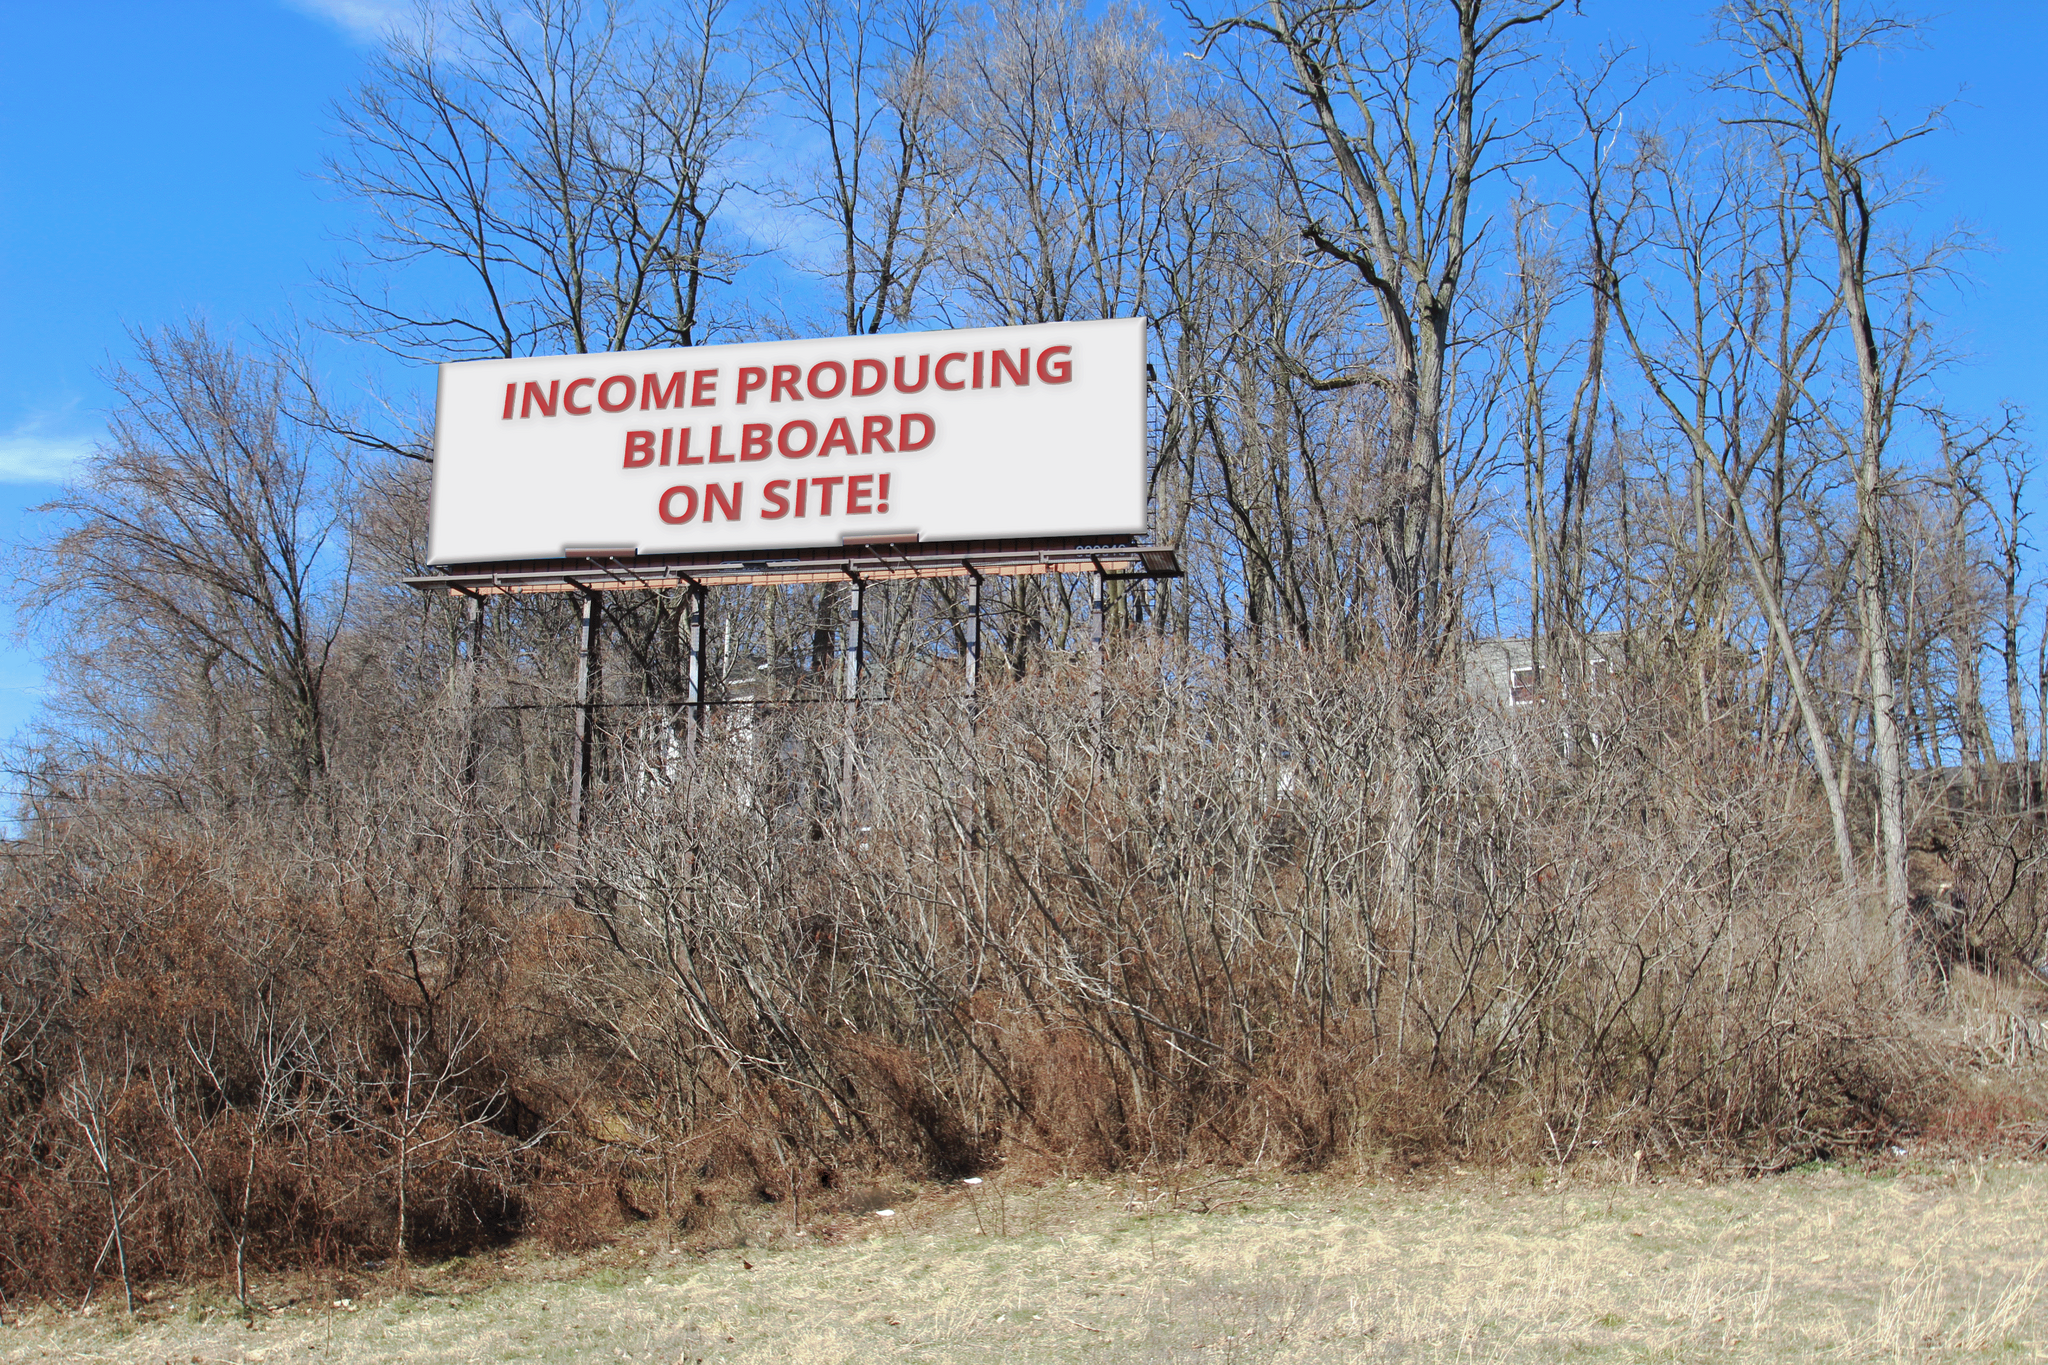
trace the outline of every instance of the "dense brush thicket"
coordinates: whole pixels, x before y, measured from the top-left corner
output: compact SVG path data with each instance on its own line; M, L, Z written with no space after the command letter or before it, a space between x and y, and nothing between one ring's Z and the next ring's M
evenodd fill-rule
M574 1243L627 1216L667 1216L700 1228L732 1197L806 1201L861 1167L958 1176L1033 1157L1072 1170L1206 1160L1375 1169L1439 1155L1560 1161L1602 1147L1665 1158L1706 1148L1763 1167L1893 1138L1940 1098L1941 1057L1896 1006L1885 926L1834 884L1826 815L1802 766L1699 716L1646 665L1580 706L1506 709L1474 702L1456 678L1286 652L1231 670L1132 641L1116 651L1098 717L1085 667L1057 665L987 692L974 712L934 677L864 707L726 707L696 745L663 713L616 708L590 832L578 848L546 808L520 801L521 765L453 688L351 785L337 781L298 807L126 824L114 806L47 823L7 884L0 1264L9 1291L81 1293L95 1275L370 1258L474 1245L526 1229ZM1424 816L1410 876L1390 875L1389 784L1419 782ZM2000 924L2038 943L2039 876L2030 865ZM478 742L471 777L432 758L457 753Z

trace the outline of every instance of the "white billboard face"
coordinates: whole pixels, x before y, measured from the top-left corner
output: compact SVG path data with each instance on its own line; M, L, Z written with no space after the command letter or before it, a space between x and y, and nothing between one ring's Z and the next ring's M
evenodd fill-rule
M600 547L649 553L794 548L913 533L923 541L1129 534L1145 531L1145 322L1134 319L651 351L448 363L440 366L429 561L438 564L544 558Z

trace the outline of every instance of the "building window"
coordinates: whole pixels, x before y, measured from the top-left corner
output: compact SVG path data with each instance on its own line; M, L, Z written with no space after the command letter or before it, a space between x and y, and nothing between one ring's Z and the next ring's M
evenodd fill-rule
M1512 703L1517 706L1531 704L1540 698L1540 680L1538 671L1534 666L1510 669L1510 686Z

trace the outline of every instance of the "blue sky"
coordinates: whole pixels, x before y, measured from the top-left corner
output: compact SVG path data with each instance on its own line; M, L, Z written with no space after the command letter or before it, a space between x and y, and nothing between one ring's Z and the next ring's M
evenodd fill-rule
M99 436L107 394L94 372L122 354L125 330L203 314L224 328L318 312L310 276L333 259L350 214L318 177L331 143L330 105L348 92L380 27L410 7L397 0L86 0L11 7L0 70L0 539L18 541L36 531L26 509L50 497L67 464ZM1888 57L1871 87L1880 108L1901 114L1950 100L1952 129L1920 144L1929 192L1921 212L1929 225L1966 222L1986 247L1969 264L1973 278L1951 306L1951 340L1976 356L1944 377L1940 390L1951 405L1985 411L2008 399L2035 408L2048 354L2048 268L2040 223L2048 207L2048 127L2042 91L2048 8L2041 0L1967 0L1927 22L1927 48ZM1574 42L1628 41L1667 66L1699 67L1705 5L1648 0L1582 0ZM32 714L41 675L32 643L0 646L0 739ZM431 376L386 367L387 383L425 393ZM374 356L336 354L337 374L378 367Z

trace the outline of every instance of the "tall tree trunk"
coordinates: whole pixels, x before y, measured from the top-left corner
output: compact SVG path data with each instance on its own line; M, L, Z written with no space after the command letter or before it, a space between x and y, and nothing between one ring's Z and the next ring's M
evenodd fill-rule
M1862 146L1844 142L1836 96L1848 60L1859 52L1881 50L1906 24L1886 11L1847 10L1838 0L1734 0L1726 21L1752 65L1729 82L1755 100L1758 119L1788 134L1811 157L1811 195L1836 249L1837 297L1857 366L1859 419L1852 452L1855 464L1857 620L1870 691L1872 760L1876 771L1884 914L1895 987L1902 993L1909 984L1907 846L1904 793L1906 762L1891 648L1891 620L1881 541L1885 487L1883 461L1898 391L1887 384L1887 360L1870 307L1870 257L1876 208L1865 180L1914 132L1885 131ZM1890 360L1894 385L1902 385L1908 372L1902 339Z
M1822 171L1828 182L1840 273L1840 291L1856 352L1861 412L1861 440L1856 472L1858 619L1869 668L1873 753L1878 779L1878 805L1885 911L1894 959L1894 983L1902 992L1908 983L1909 889L1907 875L1907 834L1904 810L1905 759L1892 671L1889 600L1885 588L1881 536L1884 492L1882 462L1889 416L1879 346L1867 303L1866 278L1871 219L1857 171L1827 156Z

